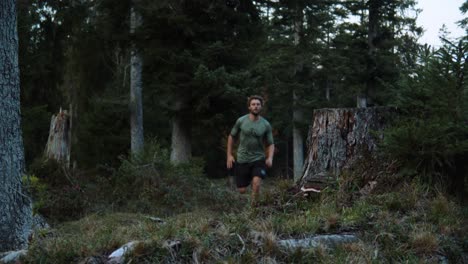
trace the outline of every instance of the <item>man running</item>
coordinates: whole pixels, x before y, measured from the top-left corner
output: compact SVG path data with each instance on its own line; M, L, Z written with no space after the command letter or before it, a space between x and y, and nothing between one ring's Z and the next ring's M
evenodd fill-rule
M270 168L272 166L274 151L274 143L272 133L272 128L267 120L260 116L264 101L262 97L255 95L249 97L247 102L249 113L239 118L232 129L228 138L227 147L227 169L235 169L235 176L237 188L240 193L244 193L252 181L252 204L255 205L258 199L260 190L261 180L265 178L266 174L266 167ZM239 139L239 145L237 153L237 163L235 160L232 151L235 139ZM267 153L265 157L265 145L267 149Z

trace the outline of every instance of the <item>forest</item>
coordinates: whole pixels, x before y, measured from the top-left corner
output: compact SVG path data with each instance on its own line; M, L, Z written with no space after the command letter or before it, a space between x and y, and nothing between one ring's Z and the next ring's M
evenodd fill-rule
M440 47L418 42L425 30L417 22L417 0L1 0L0 4L0 246L0 263L468 263L468 4L466 0L458 9L466 17L457 23L466 34L453 38L445 27L440 29ZM230 151L227 143L237 119L249 113L251 95L263 97L261 115L271 124L274 147L273 163L262 183L258 198L250 187L247 194L238 193L225 161ZM375 120L360 113L385 112ZM343 157L336 150L345 139ZM378 132L375 123L384 125ZM367 129L361 138L359 129ZM310 178L320 181L310 185Z

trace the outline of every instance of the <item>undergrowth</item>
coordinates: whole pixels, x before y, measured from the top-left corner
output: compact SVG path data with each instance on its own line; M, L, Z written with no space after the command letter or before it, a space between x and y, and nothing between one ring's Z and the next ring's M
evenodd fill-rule
M139 241L134 250L126 256L126 262L137 263L436 263L445 260L451 263L464 263L468 246L467 229L468 209L456 202L449 196L414 178L406 179L394 174L394 169L375 176L363 175L359 170L344 172L340 180L326 188L320 193L306 197L297 192L290 181L270 178L264 181L258 207L250 207L249 196L237 194L225 184L226 180L210 180L203 176L202 161L196 160L184 165L171 165L168 161L168 152L153 143L152 148L140 156L122 160L122 165L112 173L107 182L113 188L104 194L108 198L100 203L113 201L112 209L88 211L85 216L77 220L58 223L50 230L34 236L24 263L104 263L111 252L131 241ZM280 246L278 241L286 239L301 239L322 234L355 234L359 240L353 243L340 245L334 248L320 247L291 250ZM376 181L371 189L366 181ZM162 221L156 221L150 217L160 217Z

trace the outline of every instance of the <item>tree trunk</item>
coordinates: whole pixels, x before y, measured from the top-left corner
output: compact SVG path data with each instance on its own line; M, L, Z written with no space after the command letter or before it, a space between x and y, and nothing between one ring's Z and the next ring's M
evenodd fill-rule
M314 111L314 122L309 131L308 140L308 154L305 162L304 173L301 180L302 184L312 183L322 184L334 179L339 175L343 168L347 168L353 166L353 162L364 155L369 154L373 154L376 147L376 138L372 135L371 131L382 131L394 113L394 108L378 107L370 108L351 108L329 109L320 109Z
M302 176L302 172L304 160L304 143L302 134L301 130L297 127L296 122L301 121L302 117L302 112L294 106L293 115L293 168L294 180L297 181ZM293 90L294 104L296 106L297 101L297 97Z
M45 153L46 158L56 160L69 167L70 163L71 141L71 117L66 110L62 112L62 108L56 116L52 115L48 139L47 143Z
M364 94L359 94L361 95L357 95L356 100L357 104L356 107L359 108L366 108L367 106L367 96Z
M376 42L379 32L379 25L380 7L379 0L369 0L368 3L369 16L368 21L368 49L367 72L367 78L365 92L357 98L359 101L362 96L362 100L357 102L358 107L367 107L368 103L372 103L372 100L375 93L376 85L376 72L377 68L376 57L376 50L377 52Z
M190 127L183 119L180 115L181 114L177 114L173 117L172 124L171 155L170 159L172 163L177 164L189 162L191 155L191 150Z
M302 173L304 158L304 152L303 154L304 145L303 136L301 130L297 126L298 122L302 121L302 112L298 105L299 98L298 98L295 89L293 92L293 168L294 180L298 181L297 180L301 177ZM303 9L298 0L296 4L296 14L294 24L294 45L298 46L301 40L302 27L303 19ZM295 74L299 71L301 71L303 65L301 56L296 56Z
M131 153L134 154L140 153L143 149L144 145L143 122L142 90L142 66L143 64L141 54L137 47L135 41L131 45L131 58L130 103L130 113L131 135ZM131 9L130 33L134 34L136 29L141 25L141 15L136 11L133 5Z
M18 57L18 44L16 10L16 2L13 0L1 0L0 5L0 114L0 211L0 251L5 251L27 247L28 237L30 233L32 221L32 215L31 200L23 190L22 181L22 175L24 167L24 157L20 123L20 91Z

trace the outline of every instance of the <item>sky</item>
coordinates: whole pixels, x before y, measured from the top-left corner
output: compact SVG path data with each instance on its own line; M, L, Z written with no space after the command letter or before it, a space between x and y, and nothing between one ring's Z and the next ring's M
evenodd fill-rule
M452 34L448 35L452 38L463 36L465 33L464 29L457 26L456 22L464 18L464 16L459 9L465 0L419 0L417 7L423 11L418 15L417 24L423 27L425 31L423 36L418 40L422 44L427 43L436 47L441 45L438 35L439 35L439 30L444 23ZM464 15L468 15L468 13Z

